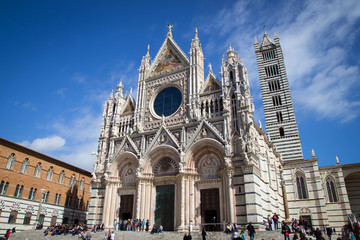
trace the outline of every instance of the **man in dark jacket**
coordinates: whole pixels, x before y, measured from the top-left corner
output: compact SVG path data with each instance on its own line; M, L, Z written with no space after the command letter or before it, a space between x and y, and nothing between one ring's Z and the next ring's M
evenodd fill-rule
M249 222L249 225L247 227L248 233L250 237L250 240L253 240L255 235L255 229L253 225L252 226L252 222Z
M326 229L326 233L329 238L329 240L331 240L331 236L333 232L331 227L327 227Z
M316 238L316 240L321 240L322 238L322 233L320 229L318 228L317 227L314 234Z

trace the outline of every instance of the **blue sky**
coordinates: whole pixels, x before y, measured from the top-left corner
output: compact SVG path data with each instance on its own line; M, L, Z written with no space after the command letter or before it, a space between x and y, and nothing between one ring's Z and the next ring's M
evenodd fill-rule
M358 151L360 147L360 121L359 50L360 2L355 0L273 1L158 1L10 1L0 0L0 75L1 87L0 102L1 106L0 137L10 140L90 171L96 158L89 153L96 151L103 105L110 93L122 78L126 92L137 88L138 70L142 56L146 54L147 45L150 44L150 56L154 59L167 33L166 23L173 23L173 38L187 55L197 26L205 58L205 66L211 63L215 73L220 72L221 58L231 42L249 71L251 91L255 104L255 118L265 126L253 43L255 35L260 42L265 28L271 38L277 33L282 46L305 158L311 158L311 148L315 150L320 166L334 165L336 154L343 164L360 162Z

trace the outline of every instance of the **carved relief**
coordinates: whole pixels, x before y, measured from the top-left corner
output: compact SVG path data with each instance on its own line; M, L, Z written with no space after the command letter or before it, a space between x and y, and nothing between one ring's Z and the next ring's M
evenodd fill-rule
M210 158L205 159L200 163L199 168L199 172L201 175L201 180L212 179L217 178L219 177L218 173L219 169L219 167L214 159L209 157Z
M154 174L157 175L163 176L166 175L172 175L177 173L178 171L178 167L176 163L173 159L167 158L163 158L163 159L159 161L154 170Z

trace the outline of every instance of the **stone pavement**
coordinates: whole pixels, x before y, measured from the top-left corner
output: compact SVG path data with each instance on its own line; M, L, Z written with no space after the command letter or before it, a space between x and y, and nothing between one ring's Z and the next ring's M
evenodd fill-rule
M154 239L173 240L182 240L184 235L183 233L173 232L165 232L162 234L152 234L145 232L119 231L115 231L115 240L150 240ZM29 231L19 232L11 235L10 239L29 240L78 240L78 236L69 236L71 235L63 236L64 235L56 236L43 236L43 231L27 230ZM268 232L261 231L263 232L258 232L255 236L255 240L263 240L261 239L270 240L274 239L279 240L283 240L284 238L280 231L274 231ZM207 240L230 240L232 235L227 235L222 232L207 232ZM103 240L106 232L98 232L96 233L92 233L92 240ZM192 240L198 240L202 239L200 232L192 232ZM249 239L249 237L246 233L246 239ZM293 237L291 233L291 239ZM336 239L334 236L332 239Z

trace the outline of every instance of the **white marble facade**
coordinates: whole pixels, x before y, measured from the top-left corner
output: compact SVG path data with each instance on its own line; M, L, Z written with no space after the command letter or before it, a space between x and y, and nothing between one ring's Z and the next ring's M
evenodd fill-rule
M221 71L221 79L217 78L210 65L207 75L204 74L204 58L197 31L191 42L190 57L186 55L175 42L170 29L155 58L150 62L149 46L140 66L136 102L131 91L124 95L122 82L120 82L114 95L113 92L105 103L98 148L98 154L94 167L91 198L88 219L89 224L98 224L103 223L108 227L112 227L115 219L128 218L148 219L153 223L160 223L165 211L171 220L167 219L167 230L186 231L190 223L194 224L194 229L199 229L201 225L212 221L236 223L240 225L252 222L258 227L263 228L262 222L269 214L278 213L281 219L296 217L306 208L318 215L318 210L312 209L310 205L318 206L320 201L323 213L328 211L317 164L317 160L303 161L295 166L283 162L274 145L259 125L255 123L253 118L254 108L251 97L247 71L236 51L230 46L222 60ZM296 174L293 170L302 171L307 180L309 195L313 201L296 201ZM328 224L323 216L314 217L314 224L319 226ZM299 202L303 209L294 208ZM345 202L344 208L349 209Z

